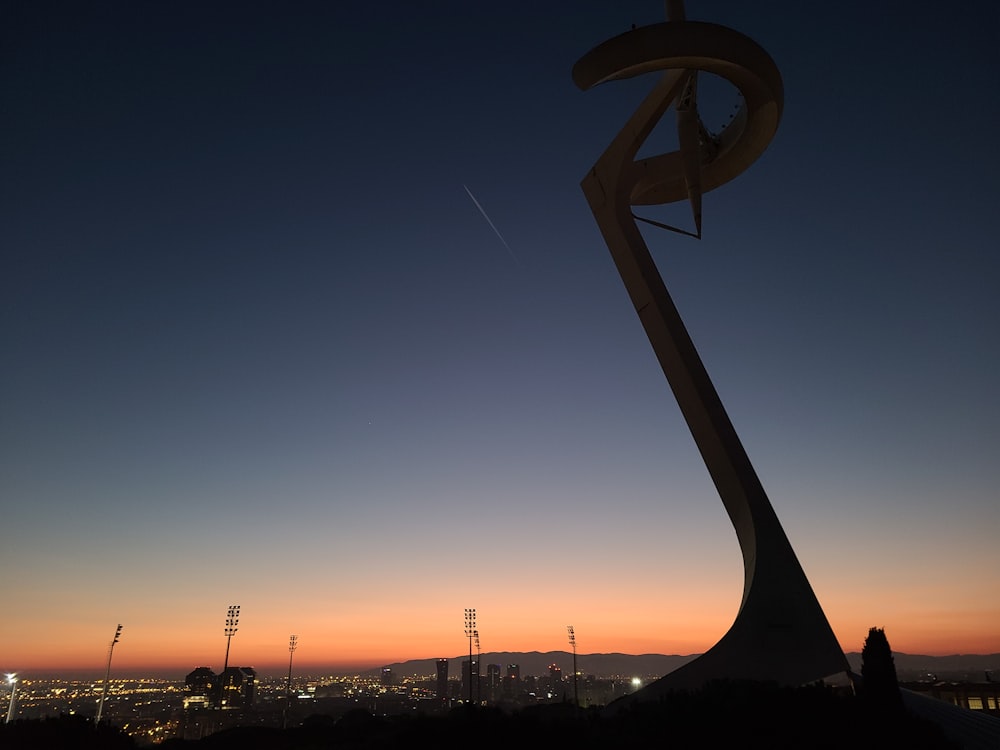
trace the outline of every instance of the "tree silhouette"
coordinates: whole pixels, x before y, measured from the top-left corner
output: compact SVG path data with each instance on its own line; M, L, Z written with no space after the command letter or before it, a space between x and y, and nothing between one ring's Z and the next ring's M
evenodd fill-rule
M871 627L863 645L861 673L863 678L861 697L873 708L888 711L902 710L902 697L900 691L891 648L883 629Z

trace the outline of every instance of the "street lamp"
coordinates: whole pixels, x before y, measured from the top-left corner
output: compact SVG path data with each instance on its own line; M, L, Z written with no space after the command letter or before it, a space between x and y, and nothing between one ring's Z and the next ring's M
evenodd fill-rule
M16 673L7 673L6 678L11 690L9 706L5 723L10 723L13 717L16 687L17 677Z
M221 688L220 703L225 705L226 701L225 694L227 688L226 675L228 668L228 661L230 649L231 638L236 634L240 611L240 605L230 605L228 609L224 632L227 638L227 645L223 671L221 678Z
M578 690L577 659L577 647L574 626L568 624L567 628L569 643L572 647L573 659L573 672L574 694L574 705L579 709Z
M476 634L476 612L475 608L465 608L465 634L469 641L469 703L472 704L472 647L473 639Z
M122 624L118 624L114 636L113 640L110 645L107 666L106 674L103 685L101 698L99 702L98 708L95 720L95 725L99 725L101 720L104 705L108 690L111 664L114 646L119 642L119 638L122 630Z

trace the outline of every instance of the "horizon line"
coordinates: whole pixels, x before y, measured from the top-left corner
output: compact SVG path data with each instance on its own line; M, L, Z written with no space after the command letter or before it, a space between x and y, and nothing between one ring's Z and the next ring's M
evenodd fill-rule
M439 659L446 659L450 662L469 659L467 653L456 656L444 657L422 657L393 661L343 662L339 663L303 661L298 666L299 678L310 676L356 676L378 671L386 667L405 665L414 662L433 662ZM195 669L202 667L215 668L210 665L192 663L188 665L175 664L127 666L114 670L119 676L112 674L111 681L156 676L166 680L168 675L184 675ZM80 675L102 672L103 668L92 665L59 667L48 666L15 670L15 673L26 678L54 677L64 674L71 674L83 679ZM931 654L911 653L893 650L892 655L896 657L939 659L958 658L1000 658L1000 652L975 653L967 652L955 652L943 654ZM592 652L587 654L577 653L577 658L616 656L633 658L654 657L673 659L694 659L700 654L667 654L652 652L633 654L622 652ZM261 676L286 675L288 663L280 659L256 664L236 664L230 665L253 669ZM572 657L572 652L567 650L536 651L499 651L481 652L479 661L492 654L497 655L507 654L536 655L559 654ZM846 651L844 656L861 656L862 651ZM96 676L93 681L100 682L104 679Z

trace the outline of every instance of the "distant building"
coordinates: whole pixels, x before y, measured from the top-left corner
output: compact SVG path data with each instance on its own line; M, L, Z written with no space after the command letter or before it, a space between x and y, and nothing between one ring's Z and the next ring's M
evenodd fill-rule
M219 683L218 706L225 709L249 708L253 706L255 694L256 671L250 667L228 667L219 677Z
M384 666L381 670L381 676L380 681L382 686L391 686L393 683L393 676L392 671L390 666Z
M436 694L439 699L446 700L448 697L448 674L449 662L447 658L442 658L437 660L436 664L437 668Z
M506 670L506 675L504 679L502 693L505 698L514 698L520 693L521 687L520 668L518 664L508 664Z
M471 662L467 660L462 662L462 698L469 701L471 694L473 702L477 700L480 692L479 687L479 665L477 660L473 659Z
M954 682L950 681L926 682L906 682L900 683L900 687L917 692L959 707L1000 717L1000 682L988 681L981 682Z
M488 664L486 671L486 680L487 700L491 703L495 703L500 699L502 692L502 679L501 674L502 666L499 664Z
M195 669L185 677L185 685L187 692L184 701L184 708L206 708L214 704L218 685L218 677L209 667L203 666Z
M562 673L560 667L553 663L549 665L549 687L554 692L560 688L562 683Z

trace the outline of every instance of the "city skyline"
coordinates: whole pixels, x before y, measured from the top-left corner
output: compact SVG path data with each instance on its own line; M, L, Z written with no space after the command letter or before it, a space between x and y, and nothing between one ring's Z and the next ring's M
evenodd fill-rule
M8 106L2 140L0 374L0 593L0 671L103 670L115 624L124 624L111 672L223 664L226 606L242 605L230 665L287 664L289 634L300 635L295 670L323 664L362 667L463 653L463 608L476 607L484 652L565 650L565 624L574 623L582 653L703 653L734 619L744 582L738 543L578 188L581 177L653 82L648 76L581 94L569 78L574 60L615 33L663 19L662 2L580 2L571 14L518 1L503 8L385 3L390 23L361 6L280 8L264 3L164 9L27 4L7 10L0 78ZM870 626L883 627L896 651L933 654L1000 652L1000 587L996 575L1000 365L995 148L974 134L997 120L997 8L983 1L941 18L899 3L810 7L687 0L688 17L732 26L767 48L785 77L785 116L769 151L737 181L705 195L701 242L650 229L645 237L843 650L858 651ZM733 102L718 88L716 114L724 119ZM647 214L683 225L685 211Z

